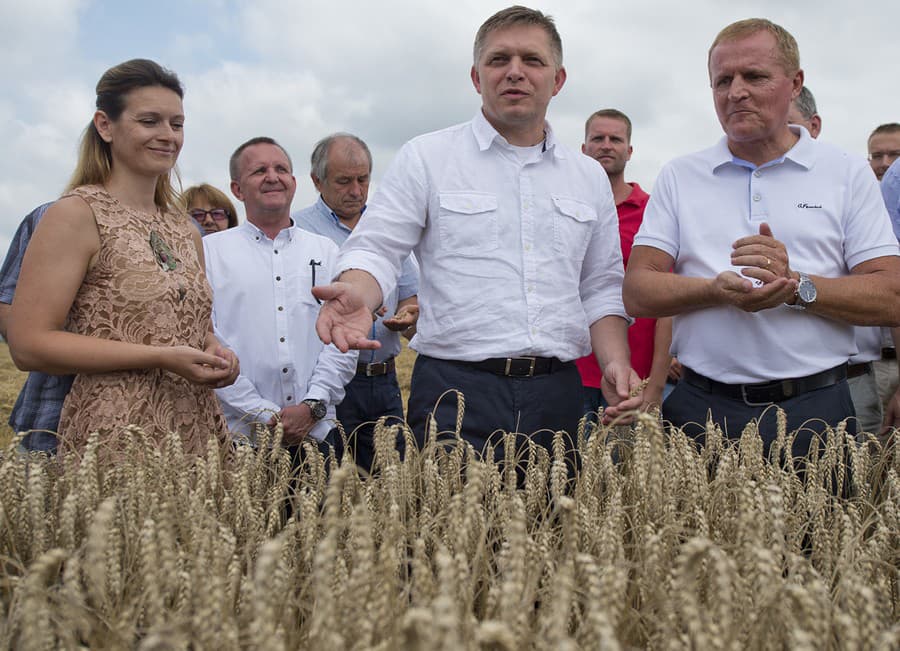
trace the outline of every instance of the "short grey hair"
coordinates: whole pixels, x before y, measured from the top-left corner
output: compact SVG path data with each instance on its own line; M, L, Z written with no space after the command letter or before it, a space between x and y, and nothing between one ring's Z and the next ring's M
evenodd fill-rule
M817 108L814 96L810 90L804 85L801 90L798 96L794 101L794 105L803 118L808 121L812 119L817 113Z
M327 178L327 166L328 154L332 144L339 140L346 139L351 141L359 145L366 155L369 165L369 171L371 172L373 164L371 153L366 143L359 137L346 132L337 132L327 136L316 143L312 153L310 161L311 165L311 174L321 181Z

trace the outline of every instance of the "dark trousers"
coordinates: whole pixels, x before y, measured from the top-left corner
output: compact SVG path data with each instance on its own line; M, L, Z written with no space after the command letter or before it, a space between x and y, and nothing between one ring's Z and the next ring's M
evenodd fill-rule
M707 414L711 413L713 422L720 426L728 439L738 439L747 423L755 419L759 425L759 432L764 445L764 453L768 459L769 450L777 435L776 410L770 405L752 406L740 401L712 392L705 391L685 381L680 381L662 406L663 419L680 428L700 444L704 444ZM823 437L827 426L836 427L842 420L852 418L847 423L847 432L855 434L855 414L848 385L845 380L831 386L807 392L776 404L787 413L787 432L797 431L791 452L794 458L807 456L813 437Z
M374 433L376 421L383 416L389 417L385 425L402 423L404 418L401 394L395 371L391 371L385 375L368 377L358 373L346 387L345 399L336 407L336 414L348 437L348 446L358 466L371 474L374 458ZM399 433L396 444L402 455L404 445L404 437Z
M326 471L330 472L329 460L331 451L334 450L335 460L340 461L343 451L343 442L336 428L328 432L325 438L321 441L317 441L309 437L308 440L314 442L319 452L325 457ZM288 445L283 447L291 454L292 468L293 473L302 466L306 458L306 451L301 443L300 445Z
M555 430L566 430L566 449L571 475L577 463L574 443L583 405L581 379L574 362L553 373L525 378L500 376L462 363L438 359L419 354L414 367L408 409L408 420L420 448L424 445L428 419L436 419L437 431L446 433L438 440L451 438L456 428L458 399L452 389L460 390L466 401L460 436L482 454L489 444L494 445L495 461L504 459L503 432L517 432L517 450L527 439L551 451Z

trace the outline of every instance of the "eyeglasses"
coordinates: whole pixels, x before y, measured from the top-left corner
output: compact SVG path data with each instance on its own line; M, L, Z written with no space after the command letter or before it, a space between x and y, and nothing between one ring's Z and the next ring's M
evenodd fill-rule
M873 152L869 154L868 159L871 161L878 161L882 159L887 159L888 161L892 161L900 158L900 151L886 151L882 152Z
M215 221L223 221L228 219L228 213L226 210L219 208L208 210L201 209L192 209L189 214L193 218L198 221L202 221L208 213Z

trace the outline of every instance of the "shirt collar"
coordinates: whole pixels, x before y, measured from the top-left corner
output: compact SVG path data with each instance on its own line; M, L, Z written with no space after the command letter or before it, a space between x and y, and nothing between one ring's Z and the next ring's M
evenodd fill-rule
M788 160L807 170L814 166L816 158L816 143L803 126L790 124L789 129L799 136L799 140L781 157L757 167L762 168L774 166ZM709 150L709 161L714 172L724 165L735 165L743 167L756 168L752 164L735 157L729 149L727 143L727 136L723 136L715 146Z
M479 110L473 120L472 125L473 132L480 151L486 151L492 144L496 140L505 144L509 144L506 140L489 122L484 116L482 111ZM565 157L564 148L556 146L557 140L550 124L546 121L544 122L545 140L545 151L552 151L554 156L561 159Z
M324 201L324 200L320 194L317 203L317 209L324 215L331 219L335 226L349 233L352 232L329 207ZM361 211L361 215L365 213L367 205L364 205Z
M632 187L632 190L628 197L621 203L639 207L648 197L647 193L641 188L637 182L632 182L628 184Z
M268 240L268 236L260 229L248 220L238 226L238 228L242 228L252 240L259 242ZM288 227L281 230L276 238L281 237L283 233L289 242L293 239L297 230L296 224L291 217L291 225Z

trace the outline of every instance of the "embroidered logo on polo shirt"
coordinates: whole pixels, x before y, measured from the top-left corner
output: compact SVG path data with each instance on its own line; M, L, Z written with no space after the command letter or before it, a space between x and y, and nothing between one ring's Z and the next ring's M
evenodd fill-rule
M801 202L797 204L797 208L804 209L822 209L822 204L812 204L805 202Z

